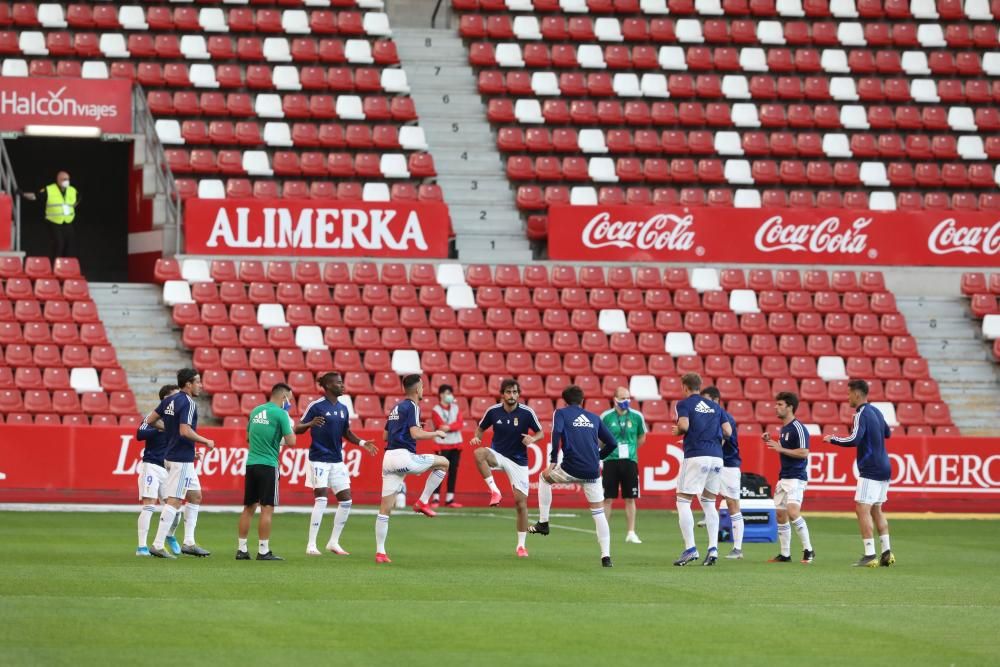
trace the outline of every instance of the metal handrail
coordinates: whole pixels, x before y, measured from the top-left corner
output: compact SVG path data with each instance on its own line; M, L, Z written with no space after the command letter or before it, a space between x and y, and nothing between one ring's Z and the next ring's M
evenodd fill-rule
M181 252L181 236L182 202L171 170L165 158L165 152L156 132L154 119L148 105L145 92L140 85L134 85L133 90L133 132L143 134L145 141L145 159L153 161L158 193L164 193L166 202L167 226L174 227L176 244L175 255Z
M10 196L12 201L14 233L12 243L14 250L20 250L20 237L21 225L19 189L17 183L15 174L4 141L0 138L0 190Z

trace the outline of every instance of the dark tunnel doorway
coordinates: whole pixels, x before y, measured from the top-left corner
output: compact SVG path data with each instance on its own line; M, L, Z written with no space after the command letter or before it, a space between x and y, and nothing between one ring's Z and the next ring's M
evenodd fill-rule
M21 137L5 141L18 184L22 191L39 191L54 181L58 170L69 171L71 183L79 192L80 201L75 220L77 249L82 271L88 280L102 282L123 282L128 280L128 223L129 177L133 147L129 142L39 137ZM22 198L21 219L21 249L29 256L47 256L50 252L50 238L42 201L33 202Z

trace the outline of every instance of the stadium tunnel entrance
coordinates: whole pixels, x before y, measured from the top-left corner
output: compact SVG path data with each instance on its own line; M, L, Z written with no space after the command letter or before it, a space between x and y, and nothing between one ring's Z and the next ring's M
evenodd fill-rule
M5 141L18 184L22 191L37 191L54 182L57 172L63 170L69 172L72 185L79 191L80 205L74 222L77 250L82 272L89 281L108 282L123 282L129 279L128 241L130 194L134 189L131 166L133 146L131 142L22 136ZM21 197L21 248L27 255L48 256L50 251L49 223L45 222L43 200L32 202Z

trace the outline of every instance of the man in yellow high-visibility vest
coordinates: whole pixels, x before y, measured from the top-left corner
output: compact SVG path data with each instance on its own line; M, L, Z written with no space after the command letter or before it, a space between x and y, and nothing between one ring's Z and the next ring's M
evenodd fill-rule
M49 228L51 240L50 256L53 262L58 257L77 257L74 221L80 198L77 189L70 185L70 174L65 171L59 171L55 182L36 192L23 192L24 198L35 202L40 196L44 197L45 207L45 220Z

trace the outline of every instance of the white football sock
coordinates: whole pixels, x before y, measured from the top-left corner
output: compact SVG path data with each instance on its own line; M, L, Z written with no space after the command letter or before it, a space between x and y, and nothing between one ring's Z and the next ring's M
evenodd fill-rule
M330 544L335 545L339 545L339 539L348 520L352 507L352 501L341 501L338 505L334 518L332 531L330 540Z
M451 503L453 502L455 497L454 493L450 492L449 491L446 495L446 503Z
M883 552L891 550L890 541L890 537L888 533L879 536L881 548Z
M527 532L517 531L517 541L518 539L517 547L521 548L525 547Z
M552 485L540 476L538 484L539 516L539 522L544 523L549 522L549 516L552 503Z
M678 497L676 503L679 525L686 550L695 547L694 528L695 523L691 505L691 500Z
M238 551L246 553L248 550L248 538L238 538Z
M328 499L325 496L314 498L314 505L311 514L307 546L315 546L318 533L321 525L322 519L328 503Z
M169 504L164 504L160 516L158 528L152 547L162 549L170 527L178 510Z
M718 543L719 513L715 503L715 499L700 498L700 503L704 512L708 537L708 549L718 549Z
M734 544L734 549L742 549L743 538L745 525L742 514L738 513L731 516Z
M875 555L874 539L863 539L864 553L865 556L871 556Z
M610 544L611 540L610 529L603 507L602 509L592 509L591 511L595 522L597 538L600 548L602 558L610 556Z
M791 532L790 524L786 523L782 524L777 524L777 530L780 549L780 555L788 557L790 554Z
M799 518L792 522L792 524L795 528L803 547L803 549L811 551L812 548L809 531L805 519L800 516Z
M148 534L152 516L156 506L150 505L144 505L142 508L138 517L138 547L147 547Z
M175 516L168 532L168 537L174 537L180 522L183 515L181 512L176 512Z
M499 489L492 475L491 476L484 478L484 480L490 490L495 493L499 493Z
M259 540L258 553L263 555L270 551L269 546L269 540Z
M377 553L385 553L385 542L387 537L389 526L389 515L377 514L375 525L375 530Z
M184 518L185 522L184 533L184 545L190 546L195 544L195 533L200 505L191 503L187 503L184 508Z
M435 470L431 472L426 481L424 490L419 499L421 503L428 503L433 492L441 485L447 474L445 470Z

